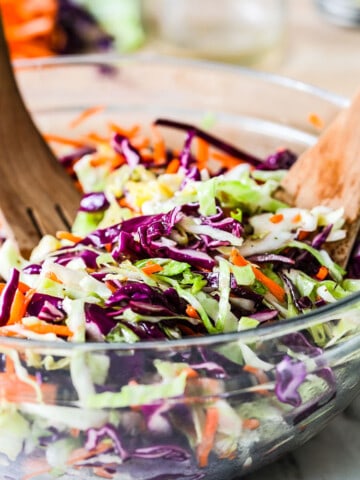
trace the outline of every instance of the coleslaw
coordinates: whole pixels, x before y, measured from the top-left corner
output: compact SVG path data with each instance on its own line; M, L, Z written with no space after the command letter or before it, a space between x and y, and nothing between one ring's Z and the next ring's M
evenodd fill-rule
M152 126L152 140L144 137L138 126L128 129L110 123L108 137L91 134L58 158L79 183L84 194L72 230L43 237L28 259L22 257L15 243L7 238L0 248L0 274L2 278L0 301L0 335L22 339L52 341L53 351L30 353L22 359L14 348L0 347L5 364L0 378L2 397L0 416L4 438L10 434L13 442L0 442L5 468L30 454L42 459L38 468L24 464L18 478L51 478L46 475L70 478L81 470L86 478L161 480L209 478L207 469L213 465L237 462L240 470L250 468L259 438L267 438L270 445L275 427L280 435L287 436L296 416L298 423L320 413L336 393L336 371L321 363L322 352L358 332L357 322L348 316L259 345L234 342L233 349L198 347L189 350L155 351L145 359L142 350L132 350L121 358L100 352L91 355L61 351L63 343L135 343L156 340L168 341L243 331L277 323L347 297L360 289L355 267L348 275L327 253L326 246L345 237L343 211L321 206L308 210L288 206L274 197L281 180L297 157L284 148L263 159L258 158L197 127L168 119L157 119ZM184 147L178 151L165 143L161 131L169 128L184 132ZM63 391L57 390L57 379L65 374L69 379ZM49 142L71 144L71 140L47 135ZM148 463L156 459L158 472L148 473Z

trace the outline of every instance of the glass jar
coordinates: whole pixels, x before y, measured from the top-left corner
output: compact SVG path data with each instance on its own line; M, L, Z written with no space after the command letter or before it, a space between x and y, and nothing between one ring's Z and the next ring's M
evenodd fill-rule
M190 55L215 60L220 60L250 65L266 61L272 58L278 57L284 43L285 17L285 0L217 0L142 0L142 12L145 30L152 41L154 46L163 53Z
M360 0L315 0L315 3L318 8L324 15L327 19L333 23L341 26L360 27Z

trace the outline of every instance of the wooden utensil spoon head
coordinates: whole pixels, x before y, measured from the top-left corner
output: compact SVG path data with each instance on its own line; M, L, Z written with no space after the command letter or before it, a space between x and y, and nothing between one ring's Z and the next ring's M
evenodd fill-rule
M344 207L345 227L347 234L346 239L329 244L330 253L333 259L343 267L347 265L349 257L360 228L360 89L348 107L342 111L326 129L319 138L316 144L303 153L284 178L281 184L281 197L293 205L304 208L312 208L319 205L324 205L334 208Z

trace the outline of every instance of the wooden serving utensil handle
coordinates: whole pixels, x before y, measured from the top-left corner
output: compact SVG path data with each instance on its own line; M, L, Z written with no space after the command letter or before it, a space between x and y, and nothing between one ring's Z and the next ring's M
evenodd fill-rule
M316 144L304 152L283 179L277 198L302 208L312 208L318 205L324 205L334 208L344 207L345 227L347 234L346 239L329 244L327 249L335 261L344 267L347 265L349 257L360 228L360 89L353 99L348 108L344 109L325 130L319 138Z
M334 208L343 207L346 220L353 223L358 217L360 212L360 89L348 107L342 111L322 134L316 144L303 153L282 181L281 186L292 200L293 204L300 207L311 208L317 205L327 205Z

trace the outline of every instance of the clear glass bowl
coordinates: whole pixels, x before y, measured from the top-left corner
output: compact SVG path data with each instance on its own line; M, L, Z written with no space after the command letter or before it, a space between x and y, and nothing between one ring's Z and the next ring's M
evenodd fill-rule
M1 338L1 372L12 368L24 379L21 388L10 388L8 375L0 375L0 425L0 478L46 480L57 475L68 480L104 478L127 480L230 480L263 466L308 440L349 404L359 391L360 337L357 333L360 325L360 296L356 295L307 315L255 330L168 342L153 341L135 344L80 344L27 341L11 338ZM49 133L73 135L68 123L81 111L90 106L101 105L107 107L102 113L88 119L80 129L101 131L103 125L110 119L128 126L137 123L146 125L159 116L198 123L215 119L216 133L259 155L268 155L281 145L299 152L315 141L318 132L308 121L309 114L316 113L326 124L347 101L299 82L229 66L143 56L127 58L107 57L88 57L25 62L17 65L17 74L23 94L41 129ZM275 395L276 369L285 356L293 354L306 365L306 379L300 388L301 402L298 406L280 402ZM125 408L120 401L104 408L87 403L93 392L126 392L127 385L143 384L146 391L161 381L157 368L159 362L180 371L166 380L166 392L157 388L150 406L130 395ZM353 325L345 340L334 345L326 344L322 350L311 346L306 340L308 330L316 326L326 330L340 324L344 318ZM204 431L205 419L214 405L222 411L208 463L199 461L199 451L212 433ZM185 394L175 394L180 381L182 361L197 364L197 376L187 379ZM257 368L243 368L244 363L251 366L253 362L252 351L264 362ZM101 438L102 453L91 449L93 436Z

